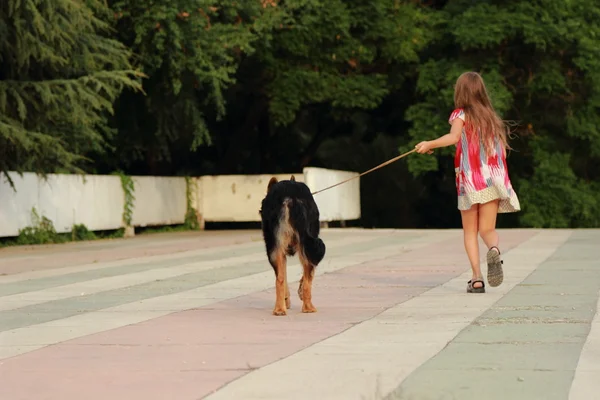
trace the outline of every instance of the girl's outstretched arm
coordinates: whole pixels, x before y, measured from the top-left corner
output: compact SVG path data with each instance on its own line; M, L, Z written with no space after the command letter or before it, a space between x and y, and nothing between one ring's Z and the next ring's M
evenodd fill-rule
M430 151L436 148L439 148L457 144L460 139L464 122L459 118L457 118L452 121L451 129L449 133L431 141L425 141L418 144L415 147L418 153L422 154L432 152Z

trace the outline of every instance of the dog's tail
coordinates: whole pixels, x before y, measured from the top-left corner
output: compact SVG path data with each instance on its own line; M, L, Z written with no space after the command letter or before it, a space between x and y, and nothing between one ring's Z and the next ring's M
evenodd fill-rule
M326 251L326 247L324 242L320 238L316 238L311 235L307 232L304 238L301 238L301 243L303 243L305 254L308 259L312 264L316 266L321 262L324 257Z
M284 203L288 209L289 221L297 232L300 246L303 250L306 257L314 266L318 265L324 257L326 250L325 243L315 234L319 231L311 228L311 224L319 224L319 220L313 221L309 220L307 205L302 200L296 199L286 198Z

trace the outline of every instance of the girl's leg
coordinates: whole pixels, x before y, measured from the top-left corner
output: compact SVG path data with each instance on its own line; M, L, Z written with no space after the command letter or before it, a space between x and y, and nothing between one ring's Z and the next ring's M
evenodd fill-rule
M472 269L472 281L482 279L482 276L480 268L479 247L478 240L478 204L472 206L469 210L461 211L461 215L464 234L464 244ZM473 282L473 288L479 289L483 287L483 282Z
M499 237L496 231L496 222L499 204L499 200L495 200L484 204L479 204L479 214L478 227L479 233L488 248L497 247L499 243Z
M503 277L502 262L500 256L500 252L498 248L499 238L495 227L499 204L498 200L479 205L479 233L488 248L488 252L486 257L487 261L488 271L487 273L490 286L495 287L500 285L503 281Z

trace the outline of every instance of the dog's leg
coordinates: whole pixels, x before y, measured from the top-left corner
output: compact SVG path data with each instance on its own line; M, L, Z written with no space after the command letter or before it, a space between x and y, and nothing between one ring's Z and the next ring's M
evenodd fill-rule
M284 263L283 261L283 268L285 287L285 301L286 309L290 309L291 307L291 302L287 273L287 258L285 254L283 256Z
M279 251L276 256L276 270L275 268L276 276L276 301L275 306L273 311L273 315L281 316L286 315L286 282L287 284L286 258L285 254L281 251Z
M314 267L305 257L301 255L300 257L303 268L303 277L300 284L299 291L299 295L301 292L301 298L303 302L302 311L304 313L312 313L317 312L317 310L312 303L312 283L314 275Z
M302 301L303 299L303 284L304 280L302 277L299 282L298 293L297 291L300 300Z
M291 308L291 301L289 287L287 280L287 267L286 269L285 290L285 298L286 308L289 309Z

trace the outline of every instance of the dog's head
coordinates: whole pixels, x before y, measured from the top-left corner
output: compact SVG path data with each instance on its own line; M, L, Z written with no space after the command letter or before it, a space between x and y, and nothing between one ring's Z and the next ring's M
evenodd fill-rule
M272 177L269 181L267 187L267 194L271 191L274 186L274 185L278 183L278 181L276 177ZM292 175L291 174L290 181L295 182L296 180L294 175ZM260 209L258 214L262 214L262 209Z
M267 193L270 192L270 191L275 184L279 182L278 181L276 177L272 177L269 182L267 188ZM296 181L294 175L291 175L290 180L290 181L294 182Z
M278 181L276 177L272 177L268 183L267 189L267 193L271 191L272 188Z

